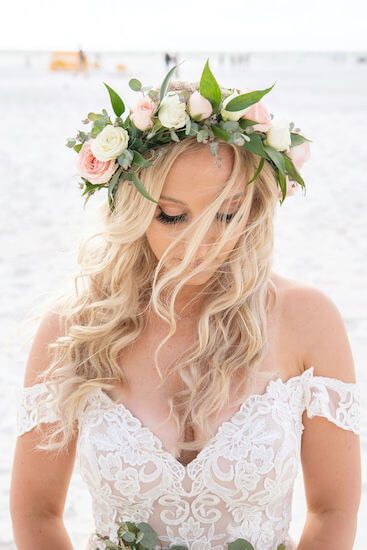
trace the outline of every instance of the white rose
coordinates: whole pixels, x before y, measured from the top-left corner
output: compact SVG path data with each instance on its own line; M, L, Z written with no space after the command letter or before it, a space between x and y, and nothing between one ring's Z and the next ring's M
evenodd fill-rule
M163 99L158 112L158 117L162 125L168 128L181 128L185 126L190 117L186 111L186 106L184 102L180 102L179 95L172 91L167 93Z
M123 151L128 146L129 134L124 128L118 126L116 127L108 123L96 137L97 138L91 140L91 151L96 158L101 161L107 161L115 159L119 157Z
M231 100L239 95L243 95L242 94L232 93L231 95L226 97L223 101L223 107L221 111L221 114L223 121L237 121L248 111L250 107L237 111L227 111L226 112L225 107Z
M266 133L266 139L264 140L265 144L270 146L279 151L284 151L285 149L288 153L290 151L291 139L291 134L289 128L289 123L285 118L272 121L272 126Z

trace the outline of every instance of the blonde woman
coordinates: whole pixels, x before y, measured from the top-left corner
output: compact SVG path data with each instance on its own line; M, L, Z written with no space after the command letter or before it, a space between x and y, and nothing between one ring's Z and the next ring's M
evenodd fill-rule
M230 542L243 537L257 550L296 549L352 549L361 490L360 453L357 420L357 389L351 349L341 315L331 299L318 289L279 275L272 270L274 216L279 196L273 169L266 161L259 177L247 186L258 166L257 155L219 139L221 164L214 163L208 144L189 137L177 143L171 142L139 176L147 191L159 204L147 200L127 181L116 189L116 210L112 214L106 200L100 208L102 229L80 243L78 260L82 270L76 277L76 292L62 296L45 312L34 339L26 367L12 477L10 502L15 542L19 550L32 550L36 548L72 549L71 541L62 521L65 501L75 461L93 499L95 532L90 534L86 550L106 547L96 534L114 539L120 521L147 522L155 529L163 546L184 545L191 550L225 550ZM308 516L299 542L289 537L293 483L302 463Z

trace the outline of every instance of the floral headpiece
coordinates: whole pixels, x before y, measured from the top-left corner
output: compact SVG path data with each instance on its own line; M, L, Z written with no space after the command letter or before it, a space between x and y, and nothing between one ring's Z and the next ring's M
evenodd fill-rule
M79 131L76 138L68 138L66 146L78 152L77 169L83 181L80 185L86 196L84 206L93 193L103 187L108 189L109 206L113 213L115 205L115 195L118 183L125 180L133 183L138 191L146 198L158 204L149 194L138 177L138 171L153 163L143 155L148 152L151 160L156 154L163 154L165 145L172 141L177 142L195 135L198 142L209 143L210 153L215 157L214 164L220 160L217 138L242 147L260 157L258 168L249 183L257 179L266 160L273 166L279 188L278 196L281 205L287 195L291 195L298 183L304 190L305 184L298 171L310 155L309 144L310 140L300 134L300 130L285 119L274 119L261 100L276 84L264 90L253 90L241 94L239 89L221 89L211 71L208 59L202 72L199 89L191 93L186 90L168 91L169 82L178 64L171 68L164 79L159 93L150 87L143 87L140 81L134 78L129 81L130 89L143 94L125 118L120 118L125 111L124 103L118 94L105 83L116 118L113 122L104 108L101 114L90 112L83 124L94 123L89 133Z

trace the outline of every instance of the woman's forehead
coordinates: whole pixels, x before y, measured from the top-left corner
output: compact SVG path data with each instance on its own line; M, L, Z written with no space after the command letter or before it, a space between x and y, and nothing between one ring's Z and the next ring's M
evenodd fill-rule
M178 202L182 202L186 203L196 197L212 200L221 192L232 173L233 165L233 157L228 148L224 148L220 151L221 161L221 167L214 163L214 156L210 154L209 148L179 156L173 163L164 183L161 195L161 199L174 198ZM237 182L233 193L242 191L241 182Z

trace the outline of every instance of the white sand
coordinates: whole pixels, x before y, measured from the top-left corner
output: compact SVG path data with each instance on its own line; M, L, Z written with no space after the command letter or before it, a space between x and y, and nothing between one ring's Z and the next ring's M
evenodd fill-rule
M128 104L136 95L126 86L130 77L137 77L147 86L162 82L166 69L160 56L105 56L101 57L104 70L90 75L50 74L46 69L47 56L32 56L30 67L23 67L23 57L0 56L0 110L1 130L0 161L2 169L1 218L2 247L0 260L2 292L1 325L1 387L0 520L0 549L15 549L8 507L10 476L15 440L15 389L22 385L28 349L20 350L15 328L29 311L58 287L73 270L75 263L74 247L80 233L86 229L96 203L102 199L103 191L93 197L84 211L74 163L76 153L65 147L66 138L74 136L89 111L100 111L104 107L112 114L104 81L118 91ZM289 118L313 141L311 159L302 172L307 188L306 197L300 190L280 207L277 215L274 269L281 274L314 285L327 293L334 301L342 314L350 339L363 401L367 391L366 347L367 317L367 296L365 282L367 270L367 183L366 160L367 65L354 63L354 56L291 56L273 59L263 54L242 65L232 66L228 61L221 67L214 55L210 56L212 70L222 85L263 89L277 80L276 86L265 99L270 111ZM82 550L89 531L93 530L90 495L76 470L72 478L65 509L65 523L75 548ZM366 480L367 436L366 407L362 402L362 433L363 491L355 549L364 550L367 546L367 524ZM299 538L303 527L306 511L301 471L295 486L291 534ZM207 56L184 55L186 61L180 68L180 77L199 79ZM128 68L127 75L117 74L114 69L117 62L124 62Z

